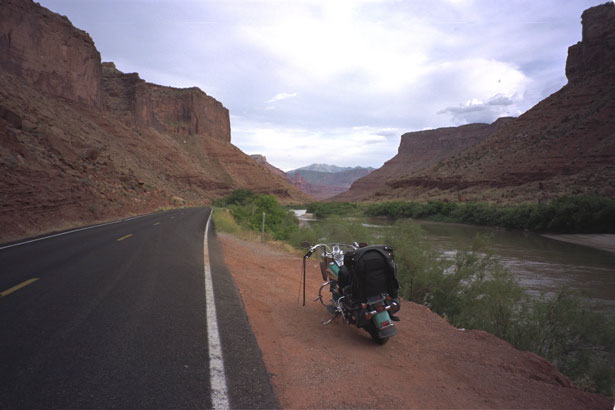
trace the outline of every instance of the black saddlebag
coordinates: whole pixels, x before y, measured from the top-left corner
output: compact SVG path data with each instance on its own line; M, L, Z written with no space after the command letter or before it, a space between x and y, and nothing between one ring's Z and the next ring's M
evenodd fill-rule
M383 293L387 293L394 298L398 296L399 287L399 282L397 276L397 268L394 260L393 249L386 245L374 245L364 247L348 253L344 257L344 266L350 274L352 289L352 295L353 299L366 300L367 297L379 295Z

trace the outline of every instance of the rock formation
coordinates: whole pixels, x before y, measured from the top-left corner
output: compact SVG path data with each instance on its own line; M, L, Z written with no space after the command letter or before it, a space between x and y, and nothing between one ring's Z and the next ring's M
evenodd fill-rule
M566 75L570 83L582 82L589 77L606 75L611 77L615 75L615 30L615 9L612 2L588 9L582 15L582 41L568 48L568 56L566 64Z
M258 154L254 154L249 156L251 157L251 158L257 162L257 163L266 168L275 174L280 176L291 182L291 180L285 172L269 163L268 162L265 156Z
M387 183L416 171L426 168L463 151L479 143L512 120L512 118L502 118L491 124L470 124L458 127L441 128L433 130L410 132L402 135L397 155L387 162L380 168L354 182L349 190L337 196L335 200L352 201L366 199L386 188Z
M0 11L0 174L0 242L45 231L151 211L159 207L205 204L238 188L249 188L259 193L274 193L282 202L307 201L306 197L281 177L266 170L230 143L229 112L220 103L197 88L179 89L151 84L141 80L137 74L123 74L110 63L101 64L100 56L87 33L74 28L66 18L57 15L29 0L2 0Z
M298 187L303 186L303 190L313 197L319 200L326 200L346 191L356 180L369 174L374 168L354 167L355 168L347 167L343 168L324 164L314 164L314 165L294 170L287 173L293 183ZM323 169L326 171L318 171L312 169ZM321 167L315 166L316 165L326 165Z
M29 0L2 0L0 11L1 30L0 35L0 68L19 77L30 85L42 91L74 101L98 107L102 105L100 54L96 49L92 40L86 32L74 28L67 18L53 13Z
M386 184L373 193L371 199L408 198L415 200L432 199L486 201L506 203L544 201L567 195L590 194L615 198L615 101L615 5L611 2L585 10L582 17L583 40L570 48L566 69L569 83L519 117L509 122L478 144L461 153L425 168L386 180ZM377 170L373 175L381 174Z
M230 123L228 110L219 102L196 87L184 89L160 86L155 84L148 83L141 79L137 73L125 74L116 69L113 62L102 63L104 99L105 108L113 112L129 126L135 126L141 129L148 128L153 128L160 132L175 136L203 135L230 142Z

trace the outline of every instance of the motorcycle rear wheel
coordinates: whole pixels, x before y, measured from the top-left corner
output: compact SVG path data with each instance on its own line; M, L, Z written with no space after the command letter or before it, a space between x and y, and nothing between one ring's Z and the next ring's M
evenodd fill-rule
M384 345L389 339L389 337L380 337L379 332L375 325L371 322L365 329L371 336L374 341L379 345Z

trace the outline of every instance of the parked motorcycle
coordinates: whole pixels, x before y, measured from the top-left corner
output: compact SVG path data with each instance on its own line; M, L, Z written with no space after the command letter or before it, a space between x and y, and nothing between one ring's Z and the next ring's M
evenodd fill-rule
M383 344L398 332L393 322L400 319L395 315L400 309L400 300L398 296L399 284L392 248L386 245L360 245L355 242L353 245L334 243L320 243L312 246L308 243L303 244L308 250L303 259L303 306L305 306L305 288L306 262L314 253L318 254L323 281L314 302L319 301L325 306L331 315L330 319L321 323L327 324L341 316L346 324L353 324L367 331L376 343ZM322 291L327 287L331 297L326 301Z

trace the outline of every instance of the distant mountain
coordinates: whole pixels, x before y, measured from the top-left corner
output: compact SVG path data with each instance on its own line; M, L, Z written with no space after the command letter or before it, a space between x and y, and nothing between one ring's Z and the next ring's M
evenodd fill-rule
M268 170L283 177L292 184L300 191L317 200L325 200L346 191L354 181L372 172L375 168L353 167L341 167L333 165L323 164L314 164L287 172L286 173L279 169L268 163L265 156L257 154L251 156L251 158Z
M293 174L297 171L314 171L328 173L336 173L348 171L359 168L365 169L361 167L340 167L335 165L323 164L311 164L311 165L299 168L288 172L289 174ZM365 168L371 172L375 168Z
M334 165L320 164L313 164L309 166L290 171L286 173L297 188L302 189L299 183L303 186L304 192L319 200L327 199L346 191L351 186L354 181L367 175L374 170L374 168L354 167L339 167Z

